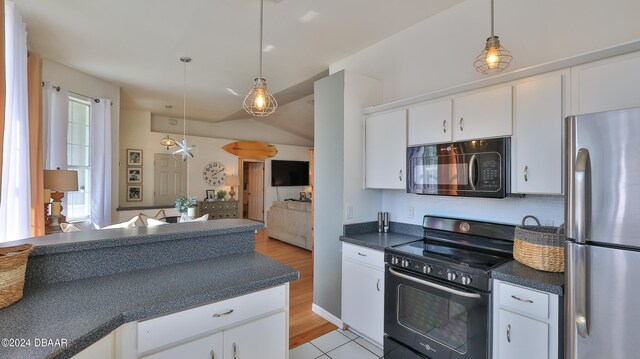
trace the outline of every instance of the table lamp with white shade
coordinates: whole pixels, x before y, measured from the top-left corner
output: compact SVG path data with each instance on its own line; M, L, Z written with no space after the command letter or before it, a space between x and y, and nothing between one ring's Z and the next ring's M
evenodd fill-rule
M235 175L230 175L225 177L225 185L230 186L231 190L229 191L230 199L231 200L235 200L234 197L236 193L234 190L234 187L239 186L240 182L239 181L239 176Z
M64 196L64 192L73 191L78 191L78 172L71 170L62 170L58 168L55 170L44 170L44 187L51 191L51 197L53 201L51 204L51 225L58 225L66 220L65 216L61 214L63 207L62 209L61 201Z

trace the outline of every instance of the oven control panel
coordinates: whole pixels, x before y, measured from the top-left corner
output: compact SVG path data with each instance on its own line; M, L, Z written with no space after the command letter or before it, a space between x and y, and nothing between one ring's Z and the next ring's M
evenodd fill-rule
M385 253L385 262L391 266L400 268L426 276L438 278L444 281L455 283L459 285L489 291L489 279L486 275L463 270L459 268L454 268L450 265L439 263L435 260L417 260L390 253Z

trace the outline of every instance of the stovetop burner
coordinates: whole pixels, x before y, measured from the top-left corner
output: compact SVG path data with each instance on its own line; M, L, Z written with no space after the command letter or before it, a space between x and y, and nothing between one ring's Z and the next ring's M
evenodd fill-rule
M482 270L488 270L499 264L503 263L507 258L503 256L493 255L467 249L459 248L427 240L418 241L394 247L397 251L418 256L432 257L469 267L476 268Z
M385 249L385 260L388 265L406 272L412 272L419 276L434 278L452 285L479 289L485 291L490 291L490 270L512 259L514 226L509 225L429 216L425 216L423 223L425 231L425 239Z

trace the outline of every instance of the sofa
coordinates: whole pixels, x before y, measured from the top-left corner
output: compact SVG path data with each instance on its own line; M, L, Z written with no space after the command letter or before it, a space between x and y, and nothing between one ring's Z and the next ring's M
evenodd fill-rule
M312 220L311 215L311 202L289 201L274 201L267 213L267 233L269 237L309 250L312 250L312 231L311 224Z

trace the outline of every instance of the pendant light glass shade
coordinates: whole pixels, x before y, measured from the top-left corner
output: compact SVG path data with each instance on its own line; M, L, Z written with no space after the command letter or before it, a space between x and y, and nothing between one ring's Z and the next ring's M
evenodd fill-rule
M168 135L160 140L160 144L165 147L166 147L167 150L169 150L171 146L172 147L176 145L176 141L167 134Z
M276 100L267 89L266 79L262 78L256 78L254 81L254 87L245 97L243 103L243 107L250 115L258 117L265 117L275 112L277 106L277 102Z
M485 48L476 58L474 65L475 69L480 73L489 75L501 72L509 66L511 61L513 58L508 50L501 46L498 36L495 36L494 31L494 0L491 0L491 36L487 38Z
M274 113L277 107L277 102L272 94L268 90L266 80L262 75L263 59L263 7L264 0L261 0L260 5L260 29L259 52L259 60L260 68L259 77L255 78L253 88L245 97L243 103L243 107L250 115L258 117L265 117Z

